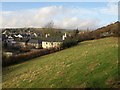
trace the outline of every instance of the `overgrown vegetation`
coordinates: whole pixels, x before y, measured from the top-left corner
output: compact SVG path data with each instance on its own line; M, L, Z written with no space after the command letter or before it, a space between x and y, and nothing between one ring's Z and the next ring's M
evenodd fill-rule
M63 48L68 48L78 44L78 41L76 39L72 38L66 38L68 39L64 40L62 45L60 46Z

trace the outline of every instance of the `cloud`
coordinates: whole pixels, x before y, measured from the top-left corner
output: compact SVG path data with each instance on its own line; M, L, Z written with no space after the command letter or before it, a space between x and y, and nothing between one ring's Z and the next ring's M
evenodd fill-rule
M76 17L67 17L65 18L64 18L59 21L56 20L55 22L55 26L57 26L60 28L73 29L79 28L80 29L85 29L86 31L87 28L92 29L94 29L98 27L97 23L98 23L101 21L97 19L83 19ZM60 25L61 27L59 27Z
M16 11L10 11L12 12L8 11L4 11L2 12L3 20L3 27L26 27L33 26L37 27L35 26L39 27L44 26L48 21L49 23L49 20L53 17L59 13L57 12L61 12L61 6L59 7L55 6L51 6L49 7L45 7L37 9L28 10Z
M49 22L52 20L54 23L54 27L61 28L70 29L74 29L78 27L78 28L83 29L89 28L94 29L98 27L102 21L102 20L99 16L99 14L104 15L106 18L108 15L112 15L116 16L117 14L116 10L117 8L116 4L109 3L107 6L108 7L100 8L90 8L73 7L70 8L61 6L52 6L44 7L33 9L24 10L16 11L2 11L2 17L3 21L2 23L2 27L43 27ZM104 16L103 19L104 21Z
M117 2L111 3L112 2L108 3L106 8L103 8L99 11L102 13L110 15L118 15L118 3Z

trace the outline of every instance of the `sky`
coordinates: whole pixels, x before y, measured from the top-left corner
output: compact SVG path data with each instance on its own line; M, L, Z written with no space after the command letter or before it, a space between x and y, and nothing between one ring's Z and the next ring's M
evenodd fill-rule
M54 22L54 26L55 28L74 29L78 28L79 29L95 29L109 24L117 21L118 19L118 3L116 2L2 2L2 10L0 11L1 15L0 19L2 19L2 28L6 28L25 27L41 27L39 28L46 26L50 21Z

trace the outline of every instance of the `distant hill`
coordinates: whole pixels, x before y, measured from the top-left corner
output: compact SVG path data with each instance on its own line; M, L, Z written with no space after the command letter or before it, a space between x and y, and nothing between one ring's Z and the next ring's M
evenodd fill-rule
M110 24L106 26L104 26L100 28L96 29L99 30L105 30L103 29L111 30L109 29L114 30L116 29L117 31L119 24L120 26L120 22L118 20L117 22Z
M99 39L105 37L115 36L116 37L120 36L120 30L118 30L120 25L120 22L117 21L117 22L110 24L106 26L104 26L95 30L91 31L83 31L81 34L80 32L78 37L79 41L91 40L95 39Z
M97 30L93 31L94 33L105 34L105 33L109 35L106 35L106 36L111 36L112 34L113 36L118 36L118 33L120 33L118 29L119 29L120 23L119 21L117 21L118 22L113 23L106 26L103 26L104 27L98 28ZM107 33L106 32L107 32ZM105 36L105 35L104 35Z

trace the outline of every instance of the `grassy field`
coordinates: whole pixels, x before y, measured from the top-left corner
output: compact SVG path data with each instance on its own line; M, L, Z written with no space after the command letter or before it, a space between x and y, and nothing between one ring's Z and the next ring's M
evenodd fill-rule
M112 87L119 87L116 82L118 78L118 43L117 38L113 37L109 37L109 38L87 41L79 43L78 45L58 52L40 57L15 65L4 68L3 69L3 88L17 88L15 87L22 88L86 88L90 87L93 88L99 87L103 88Z

